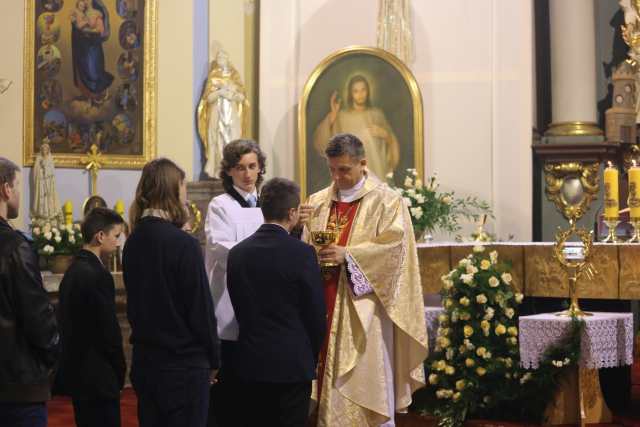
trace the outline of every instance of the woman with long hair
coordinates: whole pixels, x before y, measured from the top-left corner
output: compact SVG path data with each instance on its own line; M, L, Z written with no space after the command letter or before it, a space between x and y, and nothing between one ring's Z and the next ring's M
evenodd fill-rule
M138 397L138 414L140 426L206 426L209 401L209 387L214 382L219 364L219 350L216 322L201 250L198 241L181 229L187 218L184 206L186 199L185 173L171 160L161 158L149 162L143 169L130 212L130 225L133 231L126 242L123 257L123 274L127 297L127 313L131 328L132 357L131 380Z

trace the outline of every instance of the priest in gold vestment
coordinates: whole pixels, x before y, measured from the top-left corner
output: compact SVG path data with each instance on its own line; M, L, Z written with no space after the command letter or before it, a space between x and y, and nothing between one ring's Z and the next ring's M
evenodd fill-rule
M415 242L408 209L400 195L373 176L366 173L366 160L362 142L352 134L338 134L331 139L325 151L333 182L329 187L310 196L308 203L311 207L304 234L307 239L311 231L330 229L338 231L337 243L319 250L319 261L339 264L324 270L324 289L328 315L328 334L320 359L318 374L318 426L394 426L394 413L406 411L412 400L412 392L424 385L423 362L428 352L423 300Z

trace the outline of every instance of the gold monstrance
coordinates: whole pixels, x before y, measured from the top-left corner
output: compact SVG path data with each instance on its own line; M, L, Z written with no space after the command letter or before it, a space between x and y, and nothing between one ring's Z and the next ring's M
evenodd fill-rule
M593 239L592 233L582 228L576 228L575 222L571 221L569 230L558 230L556 237L556 242L554 248L554 255L564 268L569 278L569 293L571 302L568 310L558 313L556 315L573 317L580 316L589 316L593 313L588 313L581 310L578 303L577 292L577 280L583 274L590 278L596 273L589 259L591 255ZM573 242L567 243L567 241L572 235L576 235L580 238L581 242Z

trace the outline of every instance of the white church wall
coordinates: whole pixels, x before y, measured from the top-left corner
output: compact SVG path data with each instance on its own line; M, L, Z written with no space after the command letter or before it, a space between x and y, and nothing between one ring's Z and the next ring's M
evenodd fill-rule
M199 143L196 138L194 117L200 83L193 83L202 80L206 72L208 57L208 17L207 0L163 0L158 7L158 40L157 155L171 158L184 168L190 180L199 172L196 157ZM14 83L7 92L0 96L0 127L2 134L0 141L0 155L6 156L22 166L23 85L24 1L8 1L3 3L3 10L0 16L0 39L4 48L3 61L0 61L0 77L12 79ZM123 199L127 209L133 198L140 171L120 170L106 170L99 173L98 191L111 206L118 199ZM74 217L80 219L80 207L88 195L89 181L84 169L59 169L56 174L58 191L62 202L70 199L74 206ZM18 227L27 227L30 202L29 180L30 168L24 168L22 192L22 216L15 222Z
M493 204L497 219L491 227L501 238L514 234L519 241L531 239L531 156L530 151L532 120L532 2L528 0L515 2L507 0L469 0L452 2L412 1L414 19L415 61L410 66L420 86L424 101L425 167L427 175L437 172L442 189L455 191L459 196L476 195ZM262 0L260 28L260 142L268 154L268 175L297 178L297 106L306 79L316 65L330 53L348 45L375 45L376 35L377 3L369 0L342 1L338 0Z

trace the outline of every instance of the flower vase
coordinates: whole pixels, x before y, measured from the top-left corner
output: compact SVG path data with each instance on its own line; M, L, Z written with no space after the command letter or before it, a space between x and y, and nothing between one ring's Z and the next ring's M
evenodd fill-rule
M49 257L48 262L49 269L52 273L57 274L64 274L69 267L73 261L73 255L53 255Z

